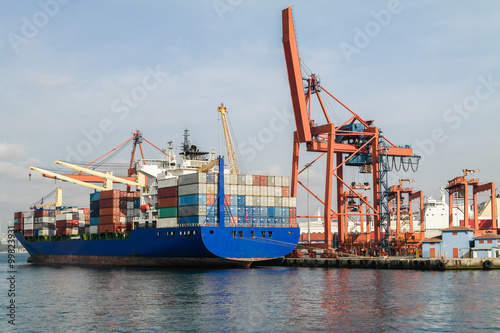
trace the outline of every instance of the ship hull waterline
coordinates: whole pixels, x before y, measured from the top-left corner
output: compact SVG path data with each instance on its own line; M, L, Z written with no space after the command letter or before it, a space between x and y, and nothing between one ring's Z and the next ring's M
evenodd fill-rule
M282 257L289 253L296 247L300 233L299 228L291 227L200 227L184 227L132 230L127 239L71 240L38 240L26 239L20 234L15 235L30 254L29 262L36 264L53 265L116 266L143 267L241 267L248 268L254 262Z

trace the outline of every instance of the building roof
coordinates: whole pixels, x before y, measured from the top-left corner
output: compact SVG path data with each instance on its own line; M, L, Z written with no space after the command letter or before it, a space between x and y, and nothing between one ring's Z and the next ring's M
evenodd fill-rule
M427 238L429 239L425 239L421 241L422 243L424 242L428 243L426 242L442 242L442 239L438 238Z
M470 231L474 230L466 227L460 226L451 226L453 227L449 227L441 230L443 231L441 232L450 231Z
M471 250L476 251L492 250L493 248L497 248L495 247L475 247L471 248Z
M474 239L499 239L500 237L499 235L490 233L488 233L478 236L474 237Z

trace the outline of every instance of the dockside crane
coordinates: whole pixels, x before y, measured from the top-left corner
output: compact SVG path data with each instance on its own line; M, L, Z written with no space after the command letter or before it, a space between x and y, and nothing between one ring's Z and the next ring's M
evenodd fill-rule
M46 207L58 207L62 206L62 189L61 187L57 187L57 188L48 194L44 197L37 203L31 205L30 208L35 210ZM55 195L55 202L48 203L44 203L45 199L53 195L54 193Z
M226 148L229 162L230 170L230 174L239 174L239 168L235 150L230 132L226 114L228 112L226 106L225 108L222 102L217 109L221 114L221 116L226 144Z
M307 151L319 153L326 158L326 169L324 201L320 200L324 205L325 247L329 248L334 244L331 227L332 217L337 216L339 220L345 220L345 217L360 214L352 211L342 212L342 195L346 190L353 194L352 199L357 199L369 208L369 215L373 217L374 223L375 242L380 247L388 247L389 223L388 198L389 188L387 175L391 168L391 159L399 158L404 165L418 166L419 156L414 155L410 146L397 146L387 139L379 128L372 126L373 121L366 121L344 104L321 85L318 76L314 74L303 76L296 40L291 7L282 10L283 37L282 39L296 127L294 135L291 187L291 196L296 198L299 185L312 192L297 179L299 175L305 168L298 172L300 145L305 143ZM342 169L347 166L358 166L361 172L372 172L372 201L354 189L344 180ZM350 118L337 126L331 121L321 95L322 91L337 102L351 114ZM317 98L325 119L325 123L318 125L311 116L311 106L314 94ZM339 247L346 243L347 233L344 223L338 223ZM332 209L333 197L333 182L336 178L337 210ZM309 164L308 167L317 161L319 157Z

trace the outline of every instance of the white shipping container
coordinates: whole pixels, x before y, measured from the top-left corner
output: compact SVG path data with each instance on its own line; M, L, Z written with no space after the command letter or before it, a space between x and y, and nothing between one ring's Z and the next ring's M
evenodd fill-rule
M278 187L277 185L274 189L275 191L275 195L273 196L278 197L282 197L283 193L282 187L280 186Z
M246 192L245 185L237 185L238 187L237 195L245 195Z
M95 226L90 226L90 234L97 234L98 232L98 227L97 225Z
M56 221L73 220L73 213L61 213L63 214L59 214L55 216Z
M81 227L85 227L85 221L79 221L79 222L78 226Z
M134 202L132 201L127 201L127 210L131 210L134 209Z
M30 211L32 210L28 211L25 211L24 213L24 217L25 221L27 219L32 219L34 216L34 211Z
M157 221L157 228L161 228L176 227L178 226L178 218L174 217L172 218L159 218Z
M275 191L274 186L268 186L268 196L270 197L274 197L275 195Z
M245 185L253 185L253 175L245 175Z
M245 194L243 195L250 196L253 194L253 186L249 185L245 185Z
M76 207L70 207L68 208L67 208L61 211L62 214L70 213L74 213L78 212L78 208Z
M275 179L274 184L274 186L282 186L282 177L280 176L275 176L274 179Z
M267 198L268 194L268 186L260 186L260 195L262 196L266 196Z
M217 193L217 189L216 184L210 183L212 184L206 184L206 193L209 194L215 194Z
M275 205L275 197L268 197L268 206L270 207L274 207Z
M225 184L234 185L238 185L238 175L234 174L225 174L224 177L224 182Z
M48 236L49 234L49 230L47 229L41 229L43 230L38 230L38 235L41 236Z
M261 196L260 199L260 205L263 207L267 207L268 205L268 197L266 196Z
M277 207L281 207L283 206L282 197L276 197L275 200L275 206Z
M178 185L177 177L172 177L168 178L158 179L158 188L173 187Z
M275 186L275 176L268 176L268 186Z
M30 222L32 223L26 223L25 221L24 226L24 230L34 230L34 223Z
M255 204L254 197L252 196L246 196L246 206L255 206Z
M290 198L288 197L283 197L282 200L282 207L290 207Z
M290 200L290 204L289 207L296 207L297 203L296 197L290 197L289 200Z
M252 191L253 189L252 195L255 196L260 196L261 186L255 185L253 186L252 187Z
M289 187L290 185L290 177L286 176L282 176L282 186Z

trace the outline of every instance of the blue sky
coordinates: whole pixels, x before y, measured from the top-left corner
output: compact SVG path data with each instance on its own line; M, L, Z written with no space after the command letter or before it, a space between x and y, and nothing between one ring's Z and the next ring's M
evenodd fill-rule
M248 173L265 173L289 175L294 124L281 39L281 10L292 5L300 55L312 72L320 75L323 86L365 119L372 119L395 144L411 144L423 157L418 173L401 176L417 179L412 186L436 197L440 186L461 173L463 168L482 169L478 176L482 182L499 181L497 169L500 159L496 150L500 100L500 4L493 1L357 1L274 1L219 0L215 1L70 1L66 0L12 1L0 1L0 112L3 126L0 138L0 173L2 181L0 200L0 221L3 232L14 211L23 210L56 187L55 183L32 172L31 183L28 179L30 164L49 168L56 159L68 159L72 150L84 161L93 160L127 139L137 128L144 133L144 137L163 148L171 139L178 147L184 128L190 128L192 141L202 148L225 151L216 108L222 101L228 108L234 138L238 144L241 164ZM63 183L64 204L86 206L90 190ZM320 189L324 177L322 167L310 171L311 186ZM347 114L332 102L332 118L337 122L346 120ZM119 159L124 162L131 154L128 150ZM348 176L355 180L362 176L354 172ZM301 165L310 162L309 157L301 160Z

